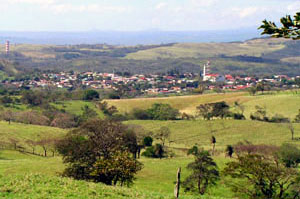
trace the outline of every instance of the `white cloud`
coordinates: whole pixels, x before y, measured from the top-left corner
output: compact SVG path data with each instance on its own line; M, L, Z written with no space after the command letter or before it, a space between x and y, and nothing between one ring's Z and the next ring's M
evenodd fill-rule
M160 3L155 6L156 11L157 10L159 10L165 8L168 4L164 2L162 2Z
M220 1L221 0L190 0L189 5L190 3L192 7L210 7L214 5Z
M296 12L300 10L300 1L295 1L297 2L294 2L291 4L287 6L287 10L290 12Z
M53 4L57 1L55 0L0 0L1 3L4 4L30 4L45 5Z
M95 13L112 12L123 13L131 10L131 7L119 6L108 6L97 4L88 4L84 5L84 4L79 5L69 4L55 4L53 5L49 5L48 8L55 12L57 14L61 14L71 12L86 12Z

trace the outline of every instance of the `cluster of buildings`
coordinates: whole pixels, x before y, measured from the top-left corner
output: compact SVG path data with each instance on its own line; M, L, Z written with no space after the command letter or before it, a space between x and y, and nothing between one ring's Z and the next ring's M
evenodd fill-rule
M3 84L19 88L23 87L32 88L39 88L52 87L68 89L85 88L118 90L122 84L128 91L137 92L144 94L177 93L182 93L192 91L199 86L199 82L207 87L206 88L211 90L216 88L225 90L239 90L246 89L253 86L262 81L272 84L283 82L283 80L289 81L295 79L284 75L278 75L271 78L264 78L260 79L255 77L247 77L233 76L229 74L223 75L211 73L210 66L210 62L204 65L204 66L202 75L193 73L185 73L180 75L176 74L170 75L160 75L150 74L148 75L138 74L127 76L118 75L114 73L83 72L69 72L49 73L45 73L39 76L29 80L15 81L4 81Z

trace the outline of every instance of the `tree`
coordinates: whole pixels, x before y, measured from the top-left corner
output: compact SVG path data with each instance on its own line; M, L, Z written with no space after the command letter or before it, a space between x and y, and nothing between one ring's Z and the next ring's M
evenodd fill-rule
M226 155L230 157L231 159L234 152L234 149L232 145L227 145L226 150Z
M214 117L219 117L223 119L225 117L229 115L229 109L230 107L224 101L222 102L210 103L206 104L202 104L197 107L198 116L200 116L204 118L205 119L209 120Z
M84 93L83 100L85 100L90 101L95 99L99 99L99 93L97 91L93 90L86 90Z
M187 155L192 155L190 154L194 155L197 155L199 152L199 150L197 146L195 144L193 147L188 150Z
M297 115L298 116L296 116L294 121L298 123L300 123L300 108Z
M187 169L191 170L192 174L190 175L184 180L183 185L185 189L185 191L190 191L197 192L202 195L206 192L209 187L209 186L216 185L216 183L219 179L219 173L217 165L211 157L208 151L203 150L196 154L195 155L195 161L191 163L188 164Z
M147 147L152 146L153 140L153 138L149 136L148 136L144 138L143 141L143 145Z
M243 115L245 110L245 106L237 101L234 102L234 106L238 111L239 109L239 112Z
M204 93L206 88L205 87L204 85L200 84L199 83L198 87L193 90L194 93L203 94Z
M248 91L250 94L250 95L254 96L256 93L257 92L256 87L250 87L248 90Z
M74 116L70 115L71 114L61 113L56 113L50 124L50 126L62 128L71 128L76 126L76 124Z
M293 19L292 18L290 15L285 16L287 17L282 17L280 21L281 21L282 27L278 27L275 23L270 21L264 20L262 25L258 28L263 30L262 34L267 34L273 36L271 37L280 38L280 37L287 38L291 38L295 40L298 39L300 39L300 30L299 32L300 26L300 13L296 13Z
M214 155L215 150L216 140L215 136L212 136L210 142L211 140L212 148L213 146L212 151L212 155Z
M294 136L295 132L293 124L290 122L288 124L288 129L290 130L291 134L291 139L294 140Z
M41 146L44 152L44 157L47 157L48 154L47 153L51 148L55 147L55 145L54 147L55 143L54 139L50 138L42 138L41 140L37 141L37 145ZM53 153L54 149L53 151L52 149L53 155L54 157L54 151Z
M104 178L109 182L106 184L110 184L111 181L113 185L116 185L119 181L121 186L125 184L128 186L133 183L134 177L134 176L137 172L138 171L142 169L142 164L132 159L132 158L129 153L125 151L126 152L118 152L113 154L109 159L104 159L106 158L102 157L96 161L94 165L94 169L91 173L91 176L100 177Z
M175 120L179 114L179 111L180 110L172 108L169 104L166 104L156 103L152 105L152 107L147 110L148 113L151 119L156 120Z
M255 113L250 115L250 117L252 120L267 121L268 121L266 108L264 107L263 107L256 105L255 107L256 111Z
M287 168L275 159L271 159L259 154L246 154L238 157L237 161L229 162L226 166L223 172L225 176L229 176L231 178L226 180L226 184L231 187L233 191L240 195L246 195L250 198L255 199L259 199L274 198L279 199L290 198L294 198L295 195L291 193L291 186L297 182L298 173L296 169Z
M296 146L289 144L283 144L279 149L279 150L277 153L279 159L283 162L286 167L291 168L297 168L297 167L300 162L300 151Z
M36 154L35 153L36 146L39 144L35 141L31 140L26 140L26 144L30 146L32 150L32 154Z
M17 139L13 138L9 138L9 142L13 145L14 150L17 150L18 146L18 143L21 142Z
M2 113L2 118L10 124L11 124L11 120L13 119L13 112L9 110Z
M82 112L83 110L82 116L81 114L79 123L81 123L81 124L85 122L90 119L96 118L98 116L97 112L93 109L91 109L88 105L84 105L86 106L82 107Z
M85 123L78 128L71 131L67 134L68 135L56 144L58 151L63 157L63 160L67 167L64 172L64 175L80 180L90 180L96 182L102 182L109 185L120 183L122 185L132 182L134 174L141 169L141 165L131 154L130 156L131 150L126 137L126 133L128 130L127 126L115 121L94 119Z
M166 139L167 141L170 137L171 132L169 128L165 126L162 126L159 131L155 134L155 138L159 140L164 148L165 145Z

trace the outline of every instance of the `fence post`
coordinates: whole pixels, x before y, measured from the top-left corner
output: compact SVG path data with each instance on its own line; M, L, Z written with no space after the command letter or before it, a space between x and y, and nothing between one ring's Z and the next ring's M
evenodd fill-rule
M181 172L181 168L178 168L177 175L177 181L174 189L174 193L175 199L179 199L180 184L180 178Z

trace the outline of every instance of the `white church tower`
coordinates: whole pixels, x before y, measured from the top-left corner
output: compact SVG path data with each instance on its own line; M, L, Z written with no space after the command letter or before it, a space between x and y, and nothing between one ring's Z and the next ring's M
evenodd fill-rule
M207 64L204 64L203 71L203 81L208 81L209 80L209 76L208 75L210 72L210 61L208 61Z

